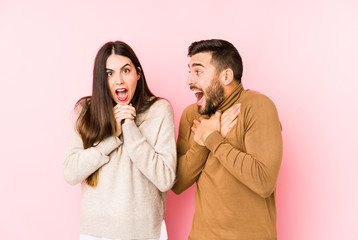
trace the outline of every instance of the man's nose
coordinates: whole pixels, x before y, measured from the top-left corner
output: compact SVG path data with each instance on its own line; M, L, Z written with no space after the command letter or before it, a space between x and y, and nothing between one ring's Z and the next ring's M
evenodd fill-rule
M190 86L191 85L195 83L195 81L192 75L193 74L189 74L186 81L186 84Z

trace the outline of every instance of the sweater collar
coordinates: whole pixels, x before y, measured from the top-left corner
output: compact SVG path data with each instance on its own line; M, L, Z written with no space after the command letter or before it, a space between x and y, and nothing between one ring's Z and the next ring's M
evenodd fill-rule
M223 112L229 108L236 103L239 98L240 98L241 94L244 90L241 82L234 91L229 94L219 105L216 109L217 112L217 110L221 110L221 112Z

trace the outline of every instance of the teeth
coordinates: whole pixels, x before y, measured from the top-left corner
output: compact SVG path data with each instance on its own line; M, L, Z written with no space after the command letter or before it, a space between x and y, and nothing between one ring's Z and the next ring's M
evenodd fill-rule
M127 90L125 89L120 89L116 90L116 92L125 92Z
M194 94L198 93L202 93L202 91L194 91L193 90Z

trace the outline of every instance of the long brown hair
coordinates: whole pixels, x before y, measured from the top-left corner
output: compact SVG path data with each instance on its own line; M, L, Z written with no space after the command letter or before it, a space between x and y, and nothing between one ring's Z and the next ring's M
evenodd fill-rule
M116 126L113 113L113 108L115 103L111 96L108 84L106 70L106 62L108 57L113 54L124 56L129 58L132 62L138 74L140 74L140 78L137 82L137 87L131 102L137 113L145 112L158 98L153 95L147 85L143 69L136 55L131 47L125 43L120 41L110 42L103 45L98 52L95 59L93 74L92 96L82 97L76 104L75 108L80 107L80 112L76 124L76 128L82 139L84 149L94 146L106 138L114 135L116 131ZM93 187L97 187L100 167L86 179L87 184Z

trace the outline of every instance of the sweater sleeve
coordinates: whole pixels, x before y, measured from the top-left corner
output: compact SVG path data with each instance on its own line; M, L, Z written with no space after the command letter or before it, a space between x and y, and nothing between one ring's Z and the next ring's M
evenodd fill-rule
M236 148L229 142L222 137L219 132L215 132L209 135L205 142L206 146L227 170L237 179L253 191L265 198L270 196L275 189L280 166L282 158L282 143L281 126L276 108L270 99L263 95L258 95L244 110L245 132L244 141L245 151L241 151Z
M177 174L176 182L172 189L173 193L180 194L188 188L197 180L203 169L205 165L207 157L209 153L207 148L198 144L193 140L193 136L191 133L192 121L190 117L190 105L183 113L180 122L178 139L177 144L178 159Z
M119 138L112 136L105 139L95 146L85 149L83 147L83 143L81 137L75 130L65 153L65 156L63 164L63 172L65 180L70 184L74 185L81 182L103 165L109 161L109 154L114 150L120 146L121 142Z
M168 191L174 183L176 168L176 159L175 136L173 117L171 106L166 100L159 100L148 110L150 111L142 124L145 124L143 131L150 134L156 134L154 144L151 143L136 125L134 121L127 121L122 125L123 135L123 147L133 163L142 173L150 181L162 192Z

